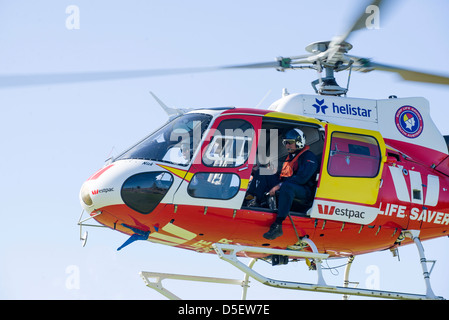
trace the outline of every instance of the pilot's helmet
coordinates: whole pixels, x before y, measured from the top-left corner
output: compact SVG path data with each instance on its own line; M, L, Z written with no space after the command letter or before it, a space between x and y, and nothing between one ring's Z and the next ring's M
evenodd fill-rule
M302 130L298 129L299 128L295 128L290 130L285 134L285 135L282 142L283 142L284 146L288 143L294 143L297 149L303 149L306 143L306 139L305 135Z

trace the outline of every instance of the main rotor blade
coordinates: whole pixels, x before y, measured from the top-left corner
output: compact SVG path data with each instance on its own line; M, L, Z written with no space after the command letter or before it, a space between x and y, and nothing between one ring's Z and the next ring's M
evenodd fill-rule
M273 61L271 62L266 62L249 64L235 65L225 66L219 68L221 69L249 69L268 68L277 68L281 67L281 62L279 61Z
M109 80L128 79L158 76L184 74L206 72L214 71L221 69L218 67L205 67L203 68L166 69L141 70L119 71L91 72L63 73L37 74L22 74L0 75L0 88L5 87L16 87L42 85L84 82L100 81Z
M313 54L306 54L304 55L284 57L277 57L275 61L266 62L249 64L236 65L224 66L219 68L226 69L243 69L264 68L277 68L275 69L284 68L292 68L293 63L294 64L311 63L312 61L307 59L315 55Z
M223 66L173 69L155 69L139 70L117 71L93 72L60 73L38 74L22 74L0 75L0 88L7 87L15 87L32 86L54 84L61 84L87 82L111 80L128 79L161 76L199 73L216 71L230 69L248 69L271 68L290 68L291 58L278 58L276 61L248 64Z
M357 15L357 17L352 24L350 28L348 28L346 32L341 35L335 36L333 40L331 42L329 46L331 49L333 46L337 46L347 40L353 32L367 27L366 22L367 24L367 19L371 13L366 13L367 9L371 6L376 6L374 7L380 8L384 0L373 0L368 6L364 7L362 11Z
M382 64L370 62L369 66L377 70L383 71L392 72L399 74L404 80L409 81L428 83L436 84L449 85L449 75L439 75L437 74L424 72L408 69Z

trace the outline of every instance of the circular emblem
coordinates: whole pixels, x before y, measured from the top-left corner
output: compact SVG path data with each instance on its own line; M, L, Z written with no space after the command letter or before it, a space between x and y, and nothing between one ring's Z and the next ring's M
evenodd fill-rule
M424 124L423 120L421 115L417 109L411 106L405 105L398 109L395 116L395 120L396 126L400 133L405 136L409 138L416 138L422 133Z

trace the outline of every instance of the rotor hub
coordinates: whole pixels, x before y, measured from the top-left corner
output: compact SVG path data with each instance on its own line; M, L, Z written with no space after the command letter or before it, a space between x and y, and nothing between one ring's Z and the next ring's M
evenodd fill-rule
M309 44L305 49L306 51L312 53L319 53L327 51L331 42L332 41L320 41ZM338 44L339 50L337 51L344 53L346 53L350 51L353 47L350 43L346 42L342 42Z

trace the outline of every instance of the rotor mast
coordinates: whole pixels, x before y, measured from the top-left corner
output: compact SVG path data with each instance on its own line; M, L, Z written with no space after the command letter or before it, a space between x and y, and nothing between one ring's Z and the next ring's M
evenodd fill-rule
M344 95L348 92L348 87L345 88L340 86L337 82L335 76L335 72L346 70L351 68L354 61L346 57L345 55L352 47L352 45L346 42L340 43L338 47L330 47L331 41L323 41L319 42L314 42L306 47L306 51L310 52L312 55L306 60L312 64L311 68L316 70L319 78L311 82L311 84L316 93L322 95L328 95L337 96ZM324 69L325 77L320 76ZM302 63L305 61L299 61L296 63ZM348 79L348 86L349 84L349 74Z

